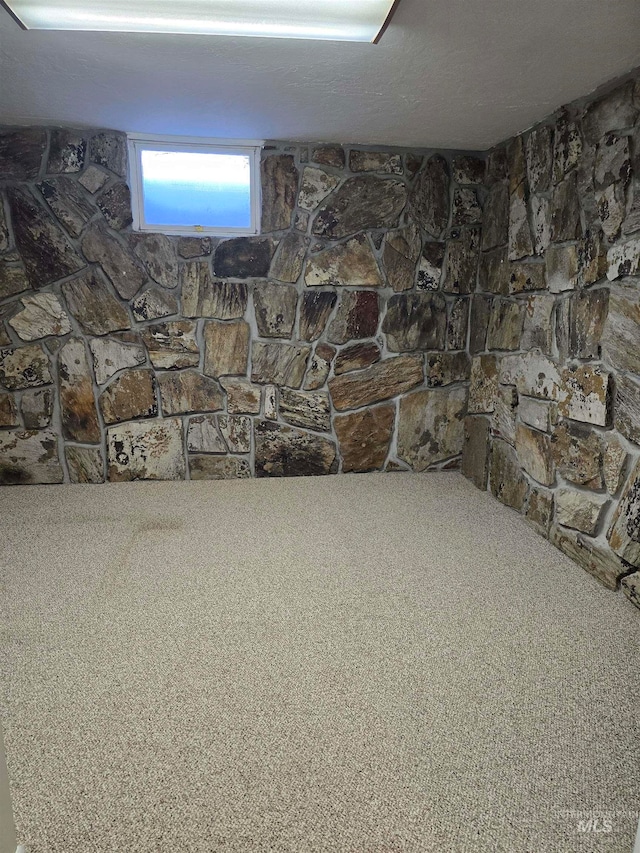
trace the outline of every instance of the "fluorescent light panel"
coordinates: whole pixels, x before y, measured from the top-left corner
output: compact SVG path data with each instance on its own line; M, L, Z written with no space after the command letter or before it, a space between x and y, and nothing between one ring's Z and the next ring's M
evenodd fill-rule
M395 5L394 0L48 0L9 0L5 4L27 29L198 34L290 38L370 42L375 41Z

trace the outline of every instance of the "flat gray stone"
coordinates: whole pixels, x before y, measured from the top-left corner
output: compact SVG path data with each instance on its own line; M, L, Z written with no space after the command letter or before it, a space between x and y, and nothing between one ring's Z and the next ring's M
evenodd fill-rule
M4 180L17 181L33 180L38 176L47 142L46 131L42 128L28 127L13 131L0 133L0 172Z
M79 131L70 129L54 128L50 132L50 142L47 167L47 174L75 173L80 172L84 166L87 147L87 138Z
M240 458L228 456L223 457L195 454L189 456L190 480L225 480L243 478L249 478L251 474L248 460Z
M0 484L5 485L47 484L62 483L64 476L59 460L57 447L58 437L53 430L35 431L26 431L2 430L0 434Z
M435 154L428 159L416 177L408 202L408 211L410 216L420 227L434 238L439 239L449 224L449 176L448 165L442 156Z
M196 323L189 320L175 320L148 326L142 330L142 339L146 347L152 364L155 368L166 369L179 369L198 365L200 360L200 352L196 336Z
M68 177L62 176L58 178L50 178L38 184L38 189L58 220L70 235L75 238L79 237L88 221L96 214L95 208L87 198L75 180Z
M146 359L146 353L143 345L108 337L93 338L89 343L92 356L95 378L98 385L103 385L116 373L126 368L137 367L145 363Z
M314 211L322 200L338 186L340 179L336 176L314 167L305 167L303 171L298 198L298 206L308 211Z
M398 414L397 456L409 464L414 471L423 471L433 464L458 456L462 452L464 436L464 421L467 393L465 388L455 387L450 389L418 390L404 396L400 399Z
M107 188L100 196L97 201L98 206L109 226L114 229L120 231L131 225L133 221L131 205L131 195L128 185L124 182L119 182Z
M349 286L379 287L384 284L372 248L364 234L360 234L352 239L309 256L304 279L307 286L324 286L328 285Z
M387 311L382 326L382 331L386 336L388 349L393 352L398 352L431 349L444 349L447 319L445 299L441 293L414 293L398 294L388 298Z
M52 380L49 365L49 357L41 345L31 345L14 349L0 349L0 384L10 391L50 384Z
M101 447L65 446L65 455L71 483L95 484L104 482L105 478L103 453Z
M297 388L301 387L311 347L277 342L268 343L254 342L252 348L251 381L261 384L272 384Z
M174 289L178 284L179 278L177 254L175 241L165 235L157 234L150 234L146 235L135 235L133 243L135 253L152 279L161 286L168 289Z
M82 240L82 251L87 259L100 265L120 296L127 300L133 298L146 280L146 274L130 252L103 226L99 224L93 224L86 232Z
M62 292L69 311L77 320L85 332L95 335L102 335L118 330L130 329L131 321L125 309L112 294L105 283L93 269L86 272L62 285Z
M204 375L193 369L159 373L157 378L159 383L163 415L183 414L193 412L208 412L222 410L224 403L224 398L219 384L216 380Z
M90 161L104 167L119 176L124 178L126 174L127 163L126 140L126 134L108 131L98 133L91 138L89 146Z
M374 175L363 175L348 179L326 199L316 214L312 229L314 235L336 238L345 237L367 229L396 227L400 213L406 204L407 196L405 185L397 180L380 178Z
M279 413L281 418L291 425L310 429L316 431L329 431L331 427L331 413L328 393L317 391L299 391L287 388L282 388L279 397Z
M299 174L292 155L271 155L264 158L261 163L262 203L262 233L286 229L290 227L297 196ZM218 273L225 276L230 273Z
M327 341L336 344L344 344L350 340L373 337L377 333L379 318L379 296L375 291L359 290L357 291L343 291L340 295L340 301L334 317L327 330Z
M23 393L21 399L20 408L25 428L28 430L33 430L42 429L49 426L52 418L54 401L53 389L50 386L45 388L40 388L26 389ZM10 423L3 423L2 426L13 426L17 425L17 421Z
M156 285L153 285L134 298L131 302L131 308L134 320L141 322L152 320L174 315L178 313L178 302L176 297L173 293L169 293Z
M253 277L262 278L267 276L271 262L277 246L276 240L266 237L239 237L222 241L216 248L214 258L214 275L222 278L231 277L244 279Z
M17 313L9 320L9 324L21 340L31 341L50 336L63 336L71 332L71 327L68 316L57 296L53 293L46 292L29 295L25 295L21 297L22 310Z
M238 375L242 376L246 375L249 349L250 331L249 324L242 320L231 322L210 321L204 325L204 334L205 352L203 373L216 378L227 375Z
M122 424L107 430L107 449L108 477L109 481L154 480L180 480L185 478L186 466L183 449L183 432L182 423L179 418L167 418L160 420Z
M258 332L261 337L276 338L291 338L295 321L298 295L296 288L292 285L269 282L262 282L255 285L253 293L254 308Z

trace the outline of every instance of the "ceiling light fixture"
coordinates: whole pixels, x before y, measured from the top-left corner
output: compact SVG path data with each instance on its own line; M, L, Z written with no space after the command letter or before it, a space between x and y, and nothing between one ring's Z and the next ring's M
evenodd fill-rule
M47 0L0 0L22 27L28 29L224 35L366 42L377 42L386 28L399 0L280 0Z

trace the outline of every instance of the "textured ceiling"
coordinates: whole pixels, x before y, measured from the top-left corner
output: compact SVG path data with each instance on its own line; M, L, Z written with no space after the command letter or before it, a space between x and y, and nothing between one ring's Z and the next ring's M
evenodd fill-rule
M640 64L640 2L636 0L401 0L394 19L379 45L221 37L21 31L6 11L0 8L0 124L48 123L101 126L130 131L222 137L262 138L408 146L484 149L535 123L561 105Z

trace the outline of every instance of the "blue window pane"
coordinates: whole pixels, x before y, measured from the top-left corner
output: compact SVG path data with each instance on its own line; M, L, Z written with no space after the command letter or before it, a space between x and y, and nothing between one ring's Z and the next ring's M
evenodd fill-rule
M247 155L144 150L141 154L144 210L144 218L147 225L168 226L192 226L234 228L249 228L251 224L250 177L250 159Z

